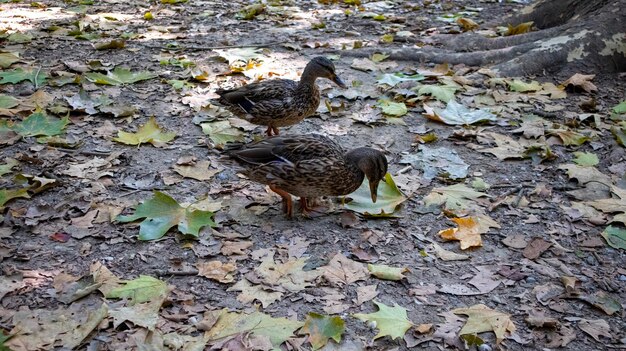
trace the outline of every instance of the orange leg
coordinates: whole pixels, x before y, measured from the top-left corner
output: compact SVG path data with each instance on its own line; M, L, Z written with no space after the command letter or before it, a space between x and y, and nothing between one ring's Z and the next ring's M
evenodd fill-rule
M276 127L272 127L272 129L274 133L274 135L279 135L279 129Z
M272 136L272 127L270 126L268 126L266 132L267 136L270 137Z
M270 185L270 189L282 197L283 201L283 212L286 213L286 214L288 218L292 218L293 212L292 207L293 209L291 195L285 191L281 189L274 186Z

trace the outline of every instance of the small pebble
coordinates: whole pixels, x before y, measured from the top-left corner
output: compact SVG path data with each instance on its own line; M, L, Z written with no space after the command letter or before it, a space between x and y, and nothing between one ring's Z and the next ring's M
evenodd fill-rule
M533 276L529 276L525 279L526 283L535 283L537 282L536 278L533 277Z
M492 351L491 345L490 347L488 344L483 344L477 347L478 351Z
M626 281L626 275L621 274L619 277L619 281L623 281L622 282Z
M587 256L585 260L588 264L593 266L597 265L597 262L594 256L590 255L588 256Z

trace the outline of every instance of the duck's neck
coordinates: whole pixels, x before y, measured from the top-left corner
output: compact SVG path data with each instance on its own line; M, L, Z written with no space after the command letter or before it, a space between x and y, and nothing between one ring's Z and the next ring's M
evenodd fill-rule
M368 157L369 153L368 148L363 147L361 148L357 148L350 151L345 154L344 157L346 161L346 164L351 173L353 174L355 179L358 180L358 185L362 184L365 175L361 168L358 164L366 157Z
M315 87L315 82L318 77L313 73L314 69L309 65L307 65L304 70L304 71L301 76L299 84L299 89L300 87L304 88L308 88Z

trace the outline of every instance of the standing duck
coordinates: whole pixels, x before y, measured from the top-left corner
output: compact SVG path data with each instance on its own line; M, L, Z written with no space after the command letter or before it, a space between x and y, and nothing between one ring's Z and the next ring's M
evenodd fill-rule
M382 152L368 147L361 147L345 152L342 147L329 138L321 135L312 134L308 135L275 136L259 141L246 144L240 143L231 143L226 145L226 152L229 157L235 160L242 169L238 170L256 182L269 185L271 189L283 198L283 210L289 218L293 214L291 194L300 197L301 212L306 216L312 209L308 206L307 198L347 195L359 188L366 176L368 178L372 201L376 202L378 185L387 172L388 162Z
M250 84L234 89L228 90L220 89L215 92L221 97L217 100L234 114L254 124L267 126L266 134L270 136L279 134L278 127L293 125L314 114L319 106L320 94L315 82L318 77L326 78L332 81L342 88L346 87L344 83L336 74L334 64L328 59L324 57L314 57L306 66L299 82L283 79L266 80Z

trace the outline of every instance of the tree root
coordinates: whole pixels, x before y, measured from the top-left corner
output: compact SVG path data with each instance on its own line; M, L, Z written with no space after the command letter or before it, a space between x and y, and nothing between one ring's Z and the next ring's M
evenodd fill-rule
M626 0L600 0L594 1L572 0L552 1L544 0L537 3L528 10L517 16L511 23L534 20L541 30L524 34L506 37L488 38L472 33L457 35L434 35L427 40L438 43L438 47L427 46L422 48L408 47L387 52L392 60L435 63L463 64L474 67L492 65L493 70L503 76L541 75L547 73L556 73L567 69L569 74L576 72L617 72L626 70L626 21L620 11ZM369 48L334 52L349 57L368 57L377 52L385 52L384 48ZM406 41L419 41L419 38ZM611 22L610 26L603 25Z

